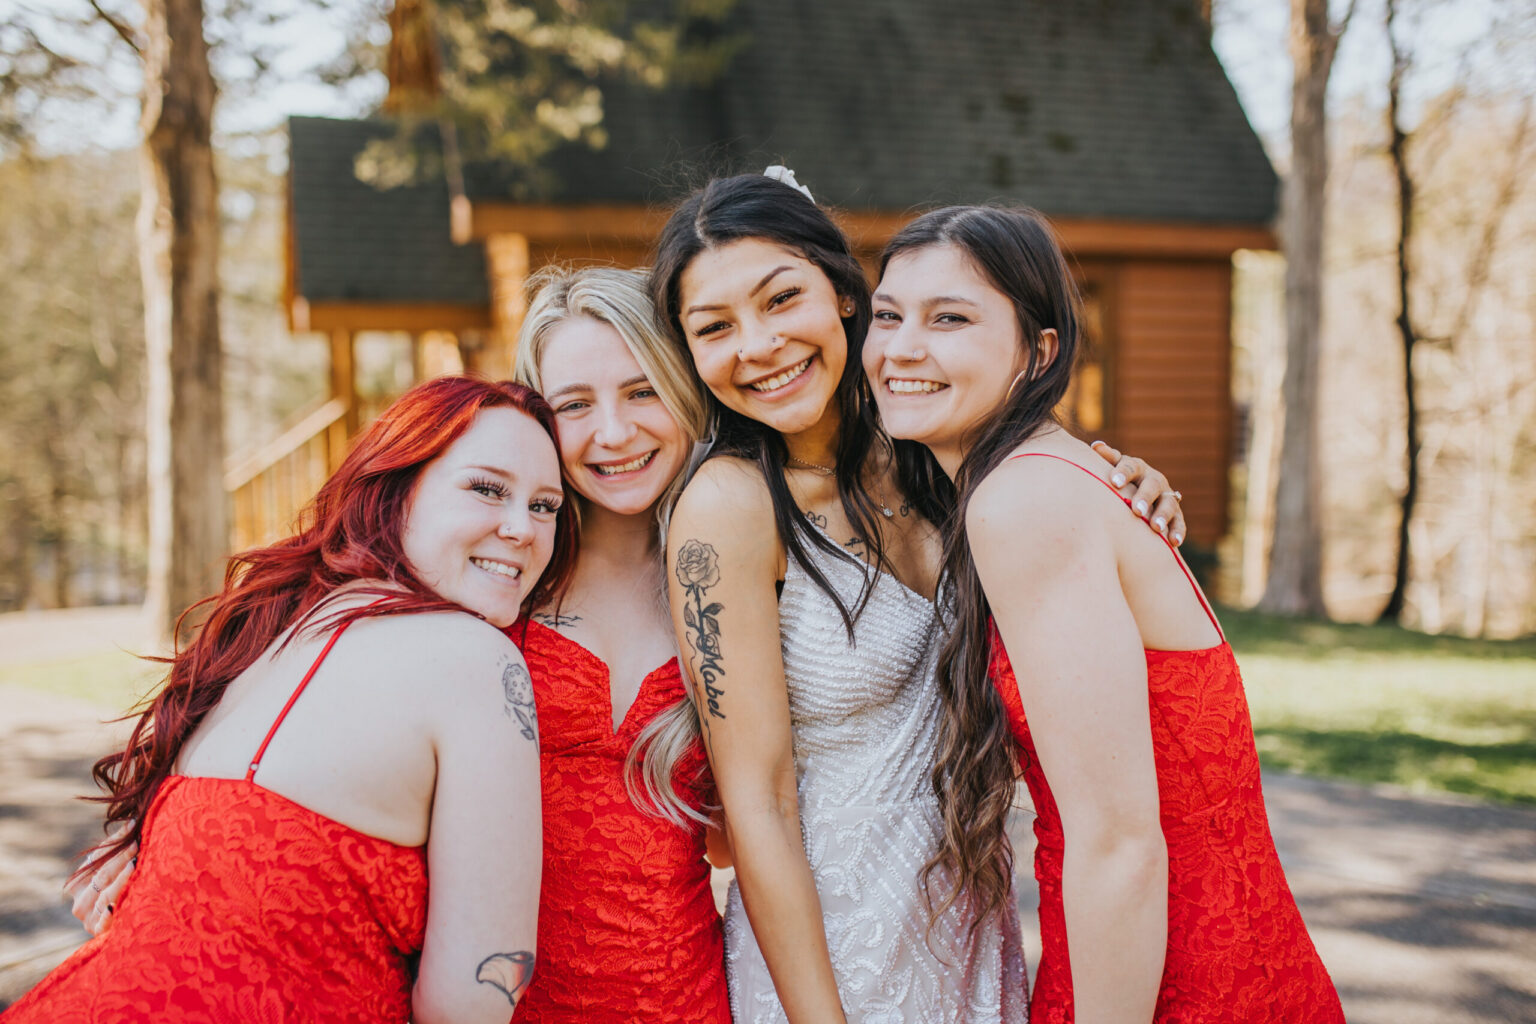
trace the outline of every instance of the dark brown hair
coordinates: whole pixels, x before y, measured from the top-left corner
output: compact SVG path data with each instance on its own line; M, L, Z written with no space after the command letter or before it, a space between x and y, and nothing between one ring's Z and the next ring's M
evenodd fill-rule
M1026 370L998 408L966 440L966 455L955 480L956 494L945 532L941 606L947 633L938 661L937 680L942 704L938 753L932 781L940 803L944 829L939 849L922 873L934 918L966 892L979 908L972 928L1003 907L1011 889L1012 857L1005 829L1018 775L1013 742L1004 707L990 680L989 604L978 577L964 527L967 507L978 486L1017 446L1054 419L1054 410L1065 395L1079 342L1079 292L1050 226L1038 212L1023 208L956 206L933 211L912 222L893 238L881 255L881 273L898 255L934 246L954 246L992 287L1012 301L1027 355ZM1043 365L1038 340L1046 328L1058 333L1056 358ZM950 890L935 908L930 885L940 868L949 876Z
M863 487L864 470L875 453L890 441L880 428L871 388L862 369L861 353L871 318L870 286L844 235L825 210L792 186L757 173L715 179L682 202L669 219L658 242L650 280L657 315L667 337L683 351L708 408L713 435L710 455L730 454L757 463L772 499L778 534L788 553L838 608L851 640L854 622L872 590L875 577L869 573L855 607L849 609L804 550L807 542L839 558L856 558L810 527L796 506L783 476L788 452L781 436L771 428L723 406L698 377L680 320L680 280L690 263L703 251L741 239L761 239L796 251L824 273L839 296L852 300L853 312L841 318L847 344L847 362L833 399L841 416L834 475L842 508L857 535L864 538L876 566L887 569L875 503ZM899 487L909 506L937 524L950 485L927 450L910 442L893 443Z

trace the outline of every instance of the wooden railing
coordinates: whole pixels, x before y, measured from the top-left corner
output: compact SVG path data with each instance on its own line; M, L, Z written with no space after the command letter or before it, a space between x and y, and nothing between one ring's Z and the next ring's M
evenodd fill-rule
M307 414L284 433L251 456L226 467L225 486L232 499L232 550L239 551L278 540L292 533L297 514L341 462L348 444L347 404L335 397Z

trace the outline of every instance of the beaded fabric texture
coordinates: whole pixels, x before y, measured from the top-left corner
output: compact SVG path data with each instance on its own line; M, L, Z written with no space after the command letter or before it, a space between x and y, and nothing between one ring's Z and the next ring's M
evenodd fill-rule
M1027 1019L1027 987L1015 900L966 940L971 918L963 899L947 911L928 934L929 915L917 877L937 847L942 825L930 779L936 750L939 703L934 673L937 645L931 604L889 575L879 574L869 601L856 623L852 646L833 602L790 560L779 605L781 642L793 729L802 835L820 900L836 979L849 1024L1016 1024ZM736 888L731 884L725 922L727 975L735 1024L772 1024L786 1019ZM808 545L807 551L850 608L854 606L865 575L859 565Z

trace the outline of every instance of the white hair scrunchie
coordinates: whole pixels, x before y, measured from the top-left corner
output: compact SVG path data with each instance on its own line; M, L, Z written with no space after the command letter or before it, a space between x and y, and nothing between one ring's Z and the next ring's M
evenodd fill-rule
M809 200L815 204L815 198L807 187L798 183L792 170L783 165L771 165L763 172L764 176L777 180L801 192Z

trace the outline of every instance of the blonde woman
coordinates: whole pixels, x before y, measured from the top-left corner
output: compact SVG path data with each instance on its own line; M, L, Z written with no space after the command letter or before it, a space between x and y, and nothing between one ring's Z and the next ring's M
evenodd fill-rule
M583 542L572 581L559 600L540 608L511 632L529 664L540 722L545 844L539 923L539 971L517 1011L517 1021L604 1022L730 1021L723 971L723 938L705 857L706 810L712 790L694 711L681 680L665 598L658 518L703 426L703 404L678 353L657 337L643 272L607 268L547 272L539 281L519 339L515 378L543 392L555 410L565 476L578 504Z

